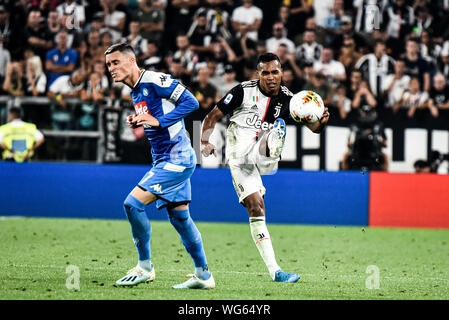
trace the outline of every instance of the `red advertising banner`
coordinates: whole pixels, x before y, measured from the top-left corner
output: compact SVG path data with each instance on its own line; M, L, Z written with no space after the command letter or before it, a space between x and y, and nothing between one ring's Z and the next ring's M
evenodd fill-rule
M427 174L396 174L392 173L370 172L370 179L369 220L369 226L390 227L445 228L449 228L449 175Z

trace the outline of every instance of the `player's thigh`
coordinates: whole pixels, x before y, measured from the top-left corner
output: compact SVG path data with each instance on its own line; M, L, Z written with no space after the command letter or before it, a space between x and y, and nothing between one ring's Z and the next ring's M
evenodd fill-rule
M254 193L258 192L262 195L264 195L266 191L259 173L257 167L253 164L245 164L237 166L230 165L230 169L232 177L233 184L240 202L241 204L245 198Z
M131 192L130 194L138 200L143 203L147 205L153 202L157 199L156 195L146 190L145 190L138 186L136 186Z

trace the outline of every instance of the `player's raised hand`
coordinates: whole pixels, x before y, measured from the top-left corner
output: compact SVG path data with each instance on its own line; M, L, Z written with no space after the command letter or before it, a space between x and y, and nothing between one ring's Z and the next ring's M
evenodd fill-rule
M143 113L144 114L139 114L134 117L134 120L137 125L148 125L152 127L158 127L160 124L158 119L149 114Z
M212 144L209 142L205 142L201 141L201 145L200 150L203 156L207 157L211 154L214 154L215 158L217 156L216 151L216 147Z

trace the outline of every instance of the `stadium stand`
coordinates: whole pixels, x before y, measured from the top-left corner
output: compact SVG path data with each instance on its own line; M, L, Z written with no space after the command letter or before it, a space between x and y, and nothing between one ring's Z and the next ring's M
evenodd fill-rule
M375 117L386 129L387 149L391 162L388 171L414 171L413 164L419 157L431 161L432 151L438 150L444 157L449 151L449 86L446 79L449 74L449 6L446 1L400 0L369 1L365 0L286 0L278 1L246 0L27 0L20 1L0 0L0 125L7 123L7 110L13 106L21 107L23 120L35 123L46 137L46 142L36 153L34 160L140 163L152 161L134 150L150 148L141 130L126 129L124 119L133 111L128 88L113 83L105 67L103 53L112 43L129 42L137 52L139 65L150 70L170 73L191 90L200 102L201 108L185 120L194 145L203 118L219 99L227 70L235 72L235 83L257 78L255 62L259 54L267 50L278 53L288 76L285 83L294 92L312 88L321 94L331 112L329 125L339 129L318 139L318 143L306 143L307 137L301 129L291 130L294 139L288 142L296 150L285 156L280 166L307 169L340 170L342 157L348 151L346 144L351 126L369 125L369 120L361 119L359 109L366 105L375 105ZM413 146L421 151L414 153L407 149L415 136ZM352 81L358 68L363 79ZM317 159L311 166L308 160L315 155ZM329 145L342 145L338 150Z

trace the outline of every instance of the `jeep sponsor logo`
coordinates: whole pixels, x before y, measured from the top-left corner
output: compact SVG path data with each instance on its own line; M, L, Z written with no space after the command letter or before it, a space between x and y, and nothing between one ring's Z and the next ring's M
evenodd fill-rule
M272 128L273 128L273 124L260 120L258 115L252 115L252 117L250 117L246 118L246 124L253 127L257 129L268 130Z

